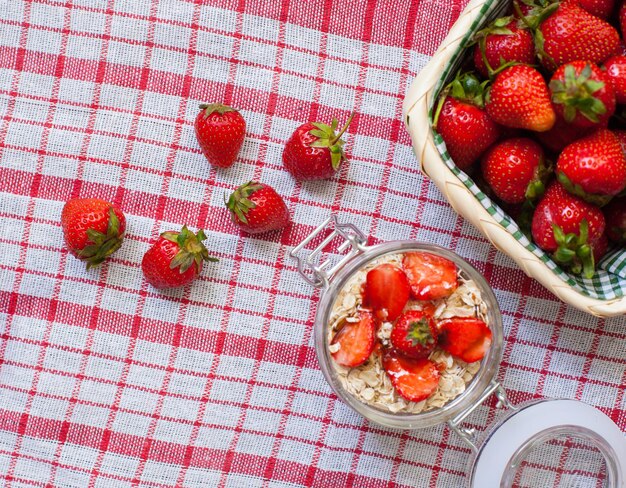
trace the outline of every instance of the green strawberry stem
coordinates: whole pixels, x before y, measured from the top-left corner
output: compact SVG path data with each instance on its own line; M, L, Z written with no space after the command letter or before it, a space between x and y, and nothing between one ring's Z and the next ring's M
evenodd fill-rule
M238 187L230 196L228 200L224 197L227 208L232 212L233 218L236 224L235 216L242 224L248 224L248 220L246 216L248 212L256 207L256 205L250 198L254 192L263 188L264 185L251 181Z
M589 226L587 220L583 219L580 224L578 234L573 233L565 234L561 228L556 224L552 224L555 240L557 244L557 250L553 253L553 257L558 264L569 267L571 272L575 274L580 274L589 279L593 277L595 270L595 263L592 248L588 242L589 234Z
M412 322L409 325L407 336L407 339L410 340L413 346L421 345L425 346L434 343L434 338L430 329L429 324L427 319L422 318L418 321Z
M236 110L226 105L220 103L216 103L208 104L203 103L199 105L200 110L204 110L204 117L205 119L214 112L216 112L221 115L228 112L232 112L236 111Z
M310 143L310 147L321 148L325 148L330 151L332 168L337 171L344 157L343 147L344 141L340 138L345 132L352 121L355 114L352 112L346 123L339 133L335 134L338 124L337 119L333 119L330 126L326 124L315 122L310 123L316 128L309 131L309 133L318 138L314 142Z
M552 102L563 105L564 109L564 117L567 122L571 123L575 118L577 113L579 113L592 122L599 123L599 116L604 115L607 111L604 103L598 98L592 95L596 92L604 88L604 82L591 79L592 71L591 65L587 64L578 76L573 65L567 65L564 70L564 81L555 79L550 82L550 88L552 92Z
M199 230L197 235L190 231L185 224L180 232L165 232L161 234L161 237L177 244L181 248L171 261L170 266L171 269L179 268L179 273L185 273L194 263L198 272L203 261L217 262L219 260L208 255L208 250L202 242L207 238L203 230Z
M612 199L612 195L606 195L592 194L588 193L578 184L573 183L563 171L557 171L556 175L558 180L568 192L590 203L601 207L606 205Z
M109 217L106 234L97 231L93 229L87 229L86 232L88 238L93 244L88 245L81 250L77 250L77 254L80 259L86 262L86 266L88 270L93 267L100 264L109 256L119 249L123 240L123 234L120 234L119 229L120 224L117 216L114 211L113 207L109 207Z
M335 138L330 141L331 146L336 144L337 143L348 128L354 118L355 112L352 112L349 117L346 123L342 128Z

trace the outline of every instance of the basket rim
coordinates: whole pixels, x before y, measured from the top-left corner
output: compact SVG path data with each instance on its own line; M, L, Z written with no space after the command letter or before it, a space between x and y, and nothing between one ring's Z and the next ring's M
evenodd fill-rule
M403 108L403 117L408 131L422 172L434 181L456 212L470 222L499 250L512 258L519 267L530 277L538 281L561 300L585 312L602 317L626 315L626 296L609 299L595 298L581 293L552 272L542 260L531 252L490 215L470 191L445 163L436 147L429 117L429 103L433 98L442 72L449 63L475 21L485 10L497 5L500 0L472 0L463 11L430 61L413 81L405 97Z

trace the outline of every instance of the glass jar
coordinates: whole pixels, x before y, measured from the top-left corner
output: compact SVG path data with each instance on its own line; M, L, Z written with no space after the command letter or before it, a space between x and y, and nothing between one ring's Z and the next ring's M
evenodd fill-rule
M491 288L479 272L454 252L435 245L407 240L392 241L368 247L365 235L352 224L339 222L334 214L324 222L289 254L297 261L299 272L311 285L322 289L314 324L315 347L322 374L337 396L352 409L370 421L386 427L406 429L425 428L445 423L465 441L472 451L468 468L468 487L550 486L545 484L525 485L518 483L525 476L523 471L538 446L553 442L566 432L585 441L594 449L604 464L605 486L609 488L626 488L626 440L617 426L601 412L581 402L570 400L542 400L515 406L508 401L504 388L494 379L501 361L503 342L502 318L496 298ZM328 345L329 319L338 295L350 278L369 263L384 255L420 251L435 254L454 262L462 274L475 282L487 307L487 323L492 333L492 343L476 374L461 394L440 408L419 413L391 413L364 403L344 389L338 377ZM509 410L501 420L489 426L480 437L474 430L463 426L464 419L493 394L498 398L498 405ZM319 263L324 248L338 238L344 240L337 250L345 255L334 264L329 261ZM305 246L321 238L321 243L308 252ZM554 486L586 486L575 484Z

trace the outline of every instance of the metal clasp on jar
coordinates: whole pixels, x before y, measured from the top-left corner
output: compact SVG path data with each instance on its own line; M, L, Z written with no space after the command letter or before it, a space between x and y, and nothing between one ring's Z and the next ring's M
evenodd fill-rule
M508 399L506 392L499 382L492 381L475 403L463 411L447 422L448 426L458 435L459 435L476 455L479 450L477 443L477 434L475 429L462 426L462 422L479 406L483 403L494 393L498 400L496 407L514 410L518 409Z
M367 238L357 227L352 224L340 223L334 213L319 226L297 246L290 252L290 256L297 261L298 271L308 283L317 288L327 288L333 275L355 256L365 251ZM334 264L328 260L315 264L316 260L321 257L322 250L337 237L343 238L344 242L337 248L341 254L349 248L349 251L344 257ZM332 230L316 248L304 256L299 256L302 250L316 237L323 232L332 229Z

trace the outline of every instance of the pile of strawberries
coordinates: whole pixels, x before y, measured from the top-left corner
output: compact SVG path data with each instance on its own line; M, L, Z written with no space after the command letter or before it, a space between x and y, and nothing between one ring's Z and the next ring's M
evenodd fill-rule
M499 18L475 35L471 53L462 69L442 93L434 115L434 126L445 142L449 154L459 168L471 175L487 195L497 200L527 234L561 266L585 277L593 276L596 262L607 252L610 243L623 248L626 244L626 50L623 40L626 30L626 0L514 0L510 16Z
M72 254L86 263L88 269L102 262L121 247L126 227L125 215L117 205L98 198L76 198L67 202L62 210L61 220L66 245ZM158 289L183 286L193 281L200 274L204 262L218 260L210 256L203 242L207 238L203 230L193 233L184 225L181 230L164 232L145 254L142 261L142 271L147 282ZM324 179L332 177L338 170L345 159L342 136L352 121L353 113L337 134L338 122L335 118L330 125L316 122L305 123L298 127L286 144L282 157L285 168L298 180ZM196 135L201 149L210 164L218 168L228 168L234 164L245 139L246 124L241 114L232 108L222 104L202 104L194 123ZM251 181L240 185L224 202L233 222L243 231L250 234L258 234L285 228L290 222L289 210L282 198L271 186L258 182Z
M410 252L403 255L401 268L390 263L382 264L368 271L362 291L362 305L358 313L358 320L344 321L330 343L341 346L332 355L335 362L347 368L357 367L365 363L374 352L381 355L383 368L397 392L406 400L418 402L428 398L438 386L440 377L440 366L428 358L435 348L439 347L455 357L468 363L482 360L493 341L491 330L481 319L472 317L453 317L438 321L434 319L435 306L434 301L449 297L458 287L458 271L454 262L429 252ZM388 346L377 340L377 332L382 321L393 323ZM420 301L421 309L405 309L410 298Z

